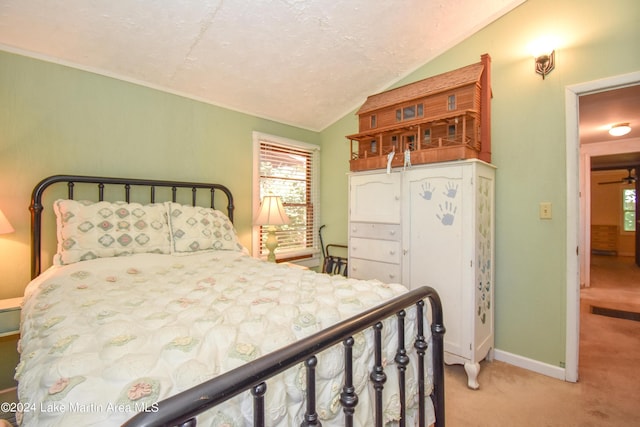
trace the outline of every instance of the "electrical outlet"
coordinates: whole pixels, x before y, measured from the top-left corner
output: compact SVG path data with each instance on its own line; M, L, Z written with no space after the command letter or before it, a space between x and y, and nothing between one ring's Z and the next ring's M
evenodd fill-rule
M551 219L552 217L552 206L551 202L540 202L539 209L539 215L540 219Z

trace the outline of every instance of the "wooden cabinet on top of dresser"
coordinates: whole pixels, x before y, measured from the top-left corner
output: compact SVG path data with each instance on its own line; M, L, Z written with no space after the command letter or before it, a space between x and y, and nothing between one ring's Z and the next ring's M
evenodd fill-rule
M494 188L495 167L474 159L459 161L428 164L395 171L350 175L350 272L352 277L399 282L410 288L429 285L439 293L443 304L445 332L445 362L463 364L468 377L468 387L478 389L479 362L485 358L491 358L494 345ZM392 241L400 244L400 257L367 257L365 274L354 273L352 266L360 260L351 246L361 247L368 243L370 252L385 245L382 241ZM397 267L395 262L397 258L401 271L398 280L389 280L388 273ZM359 235L363 223L370 227L366 243ZM373 237L382 229L390 232L382 238ZM385 221L376 222L376 217L382 217ZM395 239L399 229L402 236Z

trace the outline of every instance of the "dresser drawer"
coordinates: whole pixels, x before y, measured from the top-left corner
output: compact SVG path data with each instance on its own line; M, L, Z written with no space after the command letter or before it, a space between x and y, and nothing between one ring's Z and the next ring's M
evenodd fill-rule
M401 283L401 266L398 264L394 264L367 260L356 258L349 258L349 277L364 280L376 279L386 283Z
M400 224L386 224L378 223L356 222L352 222L350 225L350 237L359 237L375 239L394 240L399 241L401 236L401 231Z
M349 245L349 256L351 257L389 263L400 263L400 242L387 240L381 240L358 238L351 238Z

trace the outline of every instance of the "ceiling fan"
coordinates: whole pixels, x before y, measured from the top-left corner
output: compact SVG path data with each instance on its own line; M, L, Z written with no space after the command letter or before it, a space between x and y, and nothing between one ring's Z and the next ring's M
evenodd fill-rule
M624 184L629 185L635 183L637 179L636 176L632 176L631 174L632 172L632 168L628 168L628 176L625 177L620 180L616 181L602 182L598 183L601 185L612 184Z

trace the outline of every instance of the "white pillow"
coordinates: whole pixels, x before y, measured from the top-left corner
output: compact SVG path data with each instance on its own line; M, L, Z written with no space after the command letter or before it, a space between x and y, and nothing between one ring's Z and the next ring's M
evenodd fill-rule
M233 225L229 219L223 212L209 208L185 205L172 202L166 202L171 239L171 253L180 254L211 250L233 250L240 251L244 248L239 242Z
M167 254L171 253L170 236L165 204L154 204L144 205L137 203L115 202L98 202L67 200L55 200L53 207L57 221L58 248L53 263L58 265L67 264L90 259L128 255L135 253L158 253Z

